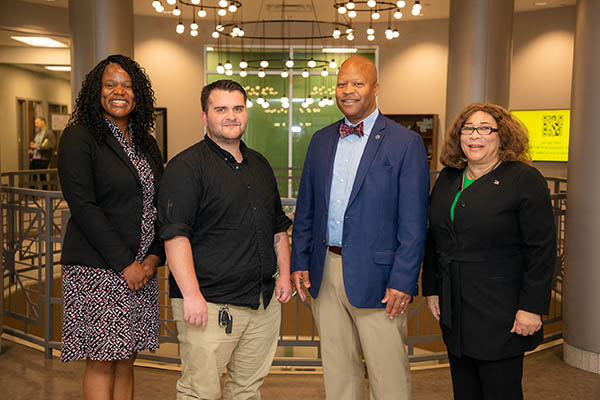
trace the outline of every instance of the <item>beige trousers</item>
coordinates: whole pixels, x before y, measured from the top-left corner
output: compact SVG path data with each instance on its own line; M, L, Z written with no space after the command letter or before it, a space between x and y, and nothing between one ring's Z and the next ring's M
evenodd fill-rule
M182 364L182 375L177 384L177 400L195 399L210 400L221 399L220 378L227 367L227 377L224 387L224 400L257 400L261 398L259 389L269 372L276 349L280 324L281 307L274 295L267 309L263 308L262 300L258 310L230 305L229 310L233 320L233 329L231 334L225 334L225 328L218 325L218 313L221 305L208 302L208 321L205 329L184 322L183 303L182 299L171 299L174 318L177 325L180 355Z
M411 393L408 356L405 346L407 338L407 315L402 314L391 320L386 316L384 308L356 308L349 303L344 287L342 271L342 257L327 251L323 278L318 296L313 302L313 313L320 335L323 369L327 400L359 400L364 398L364 370L361 353L362 348L368 372L371 400L409 400Z

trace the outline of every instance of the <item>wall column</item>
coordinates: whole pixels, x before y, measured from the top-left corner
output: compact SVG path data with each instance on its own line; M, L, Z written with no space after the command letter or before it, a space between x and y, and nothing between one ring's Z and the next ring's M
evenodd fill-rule
M72 97L73 105L83 80L88 72L101 60L112 54L122 54L133 58L134 29L133 24L133 0L69 0L69 20L71 39L71 67Z
M598 309L600 305L600 253L598 249L598 241L600 237L600 186L597 179L600 174L600 160L598 156L600 149L600 74L600 54L597 40L600 36L600 26L596 23L600 15L600 2L596 0L578 0L575 35L573 73L571 97L571 115L567 197L568 215L566 234L566 259L563 315L564 359L569 364L582 369L600 374L600 313Z
M448 61L446 104L446 128L447 130L462 108L474 102L486 102L498 104L508 108L509 93L510 61L511 63L514 0L499 1L495 0L451 0L450 5Z

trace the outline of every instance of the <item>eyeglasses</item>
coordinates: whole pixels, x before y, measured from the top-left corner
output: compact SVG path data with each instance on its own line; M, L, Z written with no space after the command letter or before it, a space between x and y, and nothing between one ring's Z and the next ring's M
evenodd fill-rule
M477 127L469 126L465 126L461 127L460 132L463 135L470 135L475 131L480 135L485 136L489 135L493 132L498 132L498 129L490 126L484 126L486 125Z

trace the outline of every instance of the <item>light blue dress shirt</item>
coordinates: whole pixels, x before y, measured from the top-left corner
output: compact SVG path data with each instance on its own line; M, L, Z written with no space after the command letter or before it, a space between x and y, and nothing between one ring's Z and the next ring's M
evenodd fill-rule
M338 139L337 149L334 162L330 195L327 226L327 244L330 246L342 246L344 216L360 161L372 129L379 114L378 108L362 121L364 124L363 128L364 136L359 138L356 134L349 135L342 139ZM359 124L352 124L345 118L345 123L350 126L355 126Z

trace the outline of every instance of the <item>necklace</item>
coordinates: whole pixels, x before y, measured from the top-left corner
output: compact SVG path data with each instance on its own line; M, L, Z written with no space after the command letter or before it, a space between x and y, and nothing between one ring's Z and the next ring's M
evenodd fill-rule
M502 161L498 160L497 162L478 176L475 175L469 167L468 163L464 173L470 175L470 179L476 180L487 174L495 169L500 165ZM464 182L464 177L463 180Z

